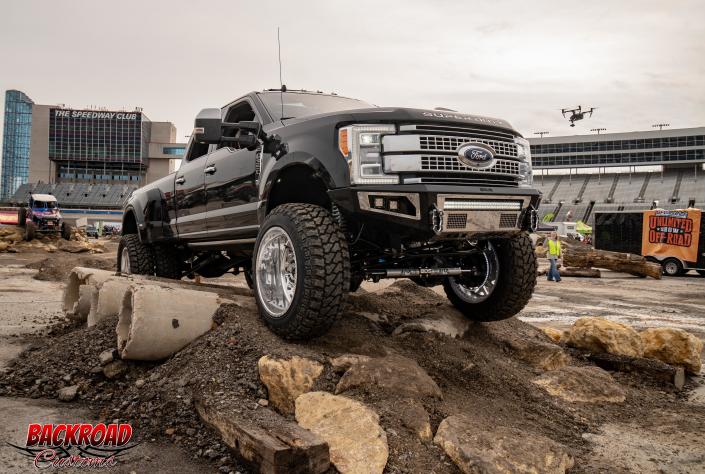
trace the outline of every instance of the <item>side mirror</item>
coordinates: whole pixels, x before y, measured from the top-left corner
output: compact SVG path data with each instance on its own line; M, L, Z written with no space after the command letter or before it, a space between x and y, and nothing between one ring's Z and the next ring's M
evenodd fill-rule
M193 133L195 141L210 144L219 143L222 137L221 124L222 126L221 111L219 108L207 108L200 111L196 117L194 124L194 128Z

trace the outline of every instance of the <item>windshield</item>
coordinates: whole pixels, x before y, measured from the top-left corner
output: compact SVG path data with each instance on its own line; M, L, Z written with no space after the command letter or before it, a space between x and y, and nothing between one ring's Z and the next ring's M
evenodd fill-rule
M52 209L56 208L56 202L52 201L34 201L34 207L37 208L45 208Z
M367 108L375 107L363 101L337 96L310 93L274 92L266 92L258 94L272 117L276 121L289 118L297 118L332 112Z

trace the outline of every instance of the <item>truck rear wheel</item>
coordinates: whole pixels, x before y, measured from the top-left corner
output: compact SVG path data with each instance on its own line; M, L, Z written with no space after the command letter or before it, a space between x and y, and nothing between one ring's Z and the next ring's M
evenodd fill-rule
M503 320L512 317L522 310L530 299L536 284L537 272L537 261L529 235L524 232L515 238L484 242L482 256L476 272L469 276L445 278L443 285L447 296L453 305L457 308L469 319L482 322Z
M285 339L308 339L322 335L331 327L343 309L350 282L349 254L345 237L326 209L312 204L285 204L275 208L266 218L258 236L253 257L254 293L260 313L271 330Z
M23 228L26 224L27 213L27 209L23 207L20 207L18 213L18 225Z
M61 235L64 240L71 240L73 228L73 226L69 224L64 222L61 227Z
M25 241L29 241L33 240L35 236L36 226L33 222L28 222L25 224L24 233L24 239Z
M150 275L154 274L154 258L152 249L147 245L141 242L137 234L127 234L121 238L118 249L118 254L117 270L122 273L129 274L139 274Z
M160 245L155 245L153 249L154 267L156 276L171 279L180 280L183 275L182 268L182 262L179 258L178 254L173 249Z

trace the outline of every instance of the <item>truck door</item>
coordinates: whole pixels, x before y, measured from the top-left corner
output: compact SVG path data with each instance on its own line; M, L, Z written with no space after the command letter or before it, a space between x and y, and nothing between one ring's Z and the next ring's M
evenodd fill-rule
M221 240L244 239L256 237L258 229L257 220L258 193L256 179L256 165L258 150L249 150L232 143L218 145L218 149L208 155L206 166L204 170L205 176L207 225L209 240ZM246 98L229 107L224 114L224 122L234 122L259 120L252 105ZM225 129L224 136L233 136L236 131Z
M176 210L176 224L180 238L192 240L206 237L206 216L205 179L204 170L207 160L208 144L197 143L191 138L187 151L179 169L175 172L174 193L174 202Z

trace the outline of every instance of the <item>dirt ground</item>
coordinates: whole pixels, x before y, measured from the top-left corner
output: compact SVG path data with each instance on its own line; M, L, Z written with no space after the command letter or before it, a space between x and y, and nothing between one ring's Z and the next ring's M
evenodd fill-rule
M263 413L256 401L267 397L266 388L259 380L256 361L263 355L285 356L298 355L321 361L326 367L315 388L333 392L340 377L329 365L329 358L351 353L378 356L397 354L416 360L442 389L443 399L419 399L429 414L434 432L444 417L462 413L470 416L480 430L508 427L522 430L529 444L532 436L543 435L568 447L575 460L574 473L606 472L705 472L705 399L701 377L689 378L685 392L625 372L612 374L628 396L623 404L575 404L553 398L531 381L543 372L525 361L516 349L516 341L550 342L535 326L567 327L576 317L599 315L640 327L663 325L682 327L702 337L705 332L705 279L699 276L652 281L604 271L601 280L569 279L557 284L540 279L533 300L517 319L487 324L471 324L462 339L424 331L396 333L400 326L421 320L442 321L450 327L463 319L436 289L421 288L406 280L393 283L367 284L349 298L349 308L330 333L306 344L287 343L272 334L259 319L252 299L243 288L236 304L223 306L217 315L218 326L163 363L129 362L125 377L112 381L95 372L98 353L115 347L114 321L104 321L92 329L63 320L60 310L61 281L70 267L97 256L48 255L38 254L0 254L0 375L0 414L0 439L18 442L29 418L54 410L75 421L130 421L149 453L136 455L122 468L126 472L179 465L183 472L247 472L212 431L200 422L193 407L199 396L233 407L252 421ZM387 434L390 454L386 472L458 472L456 467L437 445L420 441L399 419L398 406L405 401L391 394L359 388L345 393L375 409ZM57 388L78 383L81 397L70 404L55 402ZM230 276L219 283L245 288L242 279ZM110 268L112 251L98 257L103 268ZM6 445L1 447L0 462L9 456ZM572 365L586 364L576 357Z

